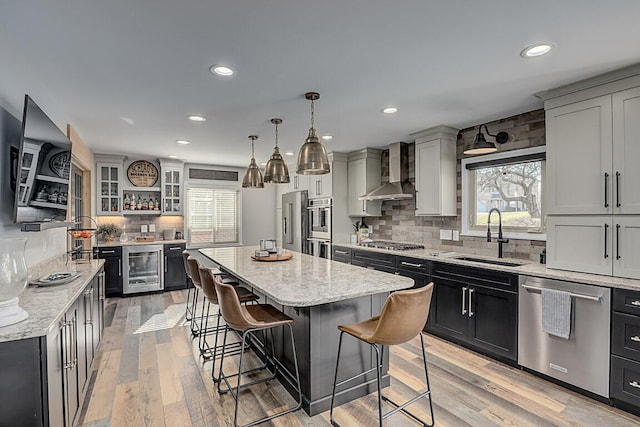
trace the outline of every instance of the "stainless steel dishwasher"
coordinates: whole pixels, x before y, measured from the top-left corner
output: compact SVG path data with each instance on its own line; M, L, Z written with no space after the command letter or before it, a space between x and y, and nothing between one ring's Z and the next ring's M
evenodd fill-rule
M609 398L611 292L609 288L520 275L519 282L518 363L527 368L604 397ZM571 331L568 340L544 332L542 328L542 312L541 289L554 289L571 293Z

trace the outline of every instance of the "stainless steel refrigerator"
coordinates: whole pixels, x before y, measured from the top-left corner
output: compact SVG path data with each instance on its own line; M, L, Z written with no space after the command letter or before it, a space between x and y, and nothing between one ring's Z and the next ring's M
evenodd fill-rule
M286 193L282 195L282 229L283 237L282 242L284 249L306 253L308 253L308 246L307 239L309 236L309 230L307 209L308 201L308 191L296 191L294 192Z

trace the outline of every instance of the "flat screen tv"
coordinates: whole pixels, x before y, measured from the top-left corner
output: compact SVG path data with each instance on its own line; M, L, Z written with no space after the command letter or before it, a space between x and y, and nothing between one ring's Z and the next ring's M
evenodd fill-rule
M24 111L19 155L17 163L14 212L14 222L19 223L65 221L67 216L70 183L71 161L71 142L66 136L29 96L25 95Z

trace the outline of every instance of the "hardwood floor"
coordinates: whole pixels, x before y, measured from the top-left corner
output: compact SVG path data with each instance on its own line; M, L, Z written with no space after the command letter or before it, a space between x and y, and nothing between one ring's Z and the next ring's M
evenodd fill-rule
M211 362L202 363L196 354L197 340L192 341L184 322L184 302L186 290L145 296L108 300L105 334L92 373L90 386L79 418L79 426L230 426L233 419L233 400L229 394L219 396L211 380ZM640 425L639 418L526 373L431 336L426 336L429 372L433 394L436 426L624 426ZM418 338L409 344L391 347L391 365L392 385L384 393L400 401L425 387ZM245 423L290 404L294 401L276 380L241 392L240 422ZM377 426L376 395L369 395L336 409L336 420L343 426ZM310 418L302 410L276 419L265 425L282 426L329 426L328 412ZM384 421L387 426L412 426L417 425L402 414L397 414ZM427 400L422 400L410 406L412 411L428 419Z

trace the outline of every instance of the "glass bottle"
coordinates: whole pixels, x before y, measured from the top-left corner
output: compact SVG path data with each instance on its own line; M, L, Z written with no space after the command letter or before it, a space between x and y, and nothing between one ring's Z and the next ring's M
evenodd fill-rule
M137 209L140 210L142 209L142 199L140 195L138 196L137 205Z
M133 196L130 203L130 210L137 210L137 205L135 197L135 195L133 195Z
M124 205L124 210L130 210L131 206L131 201L128 194L125 194Z
M150 210L154 210L154 203L153 198L150 197L148 205L148 209Z
M143 201L142 208L142 210L147 210L149 209L149 205L147 200L146 197Z

